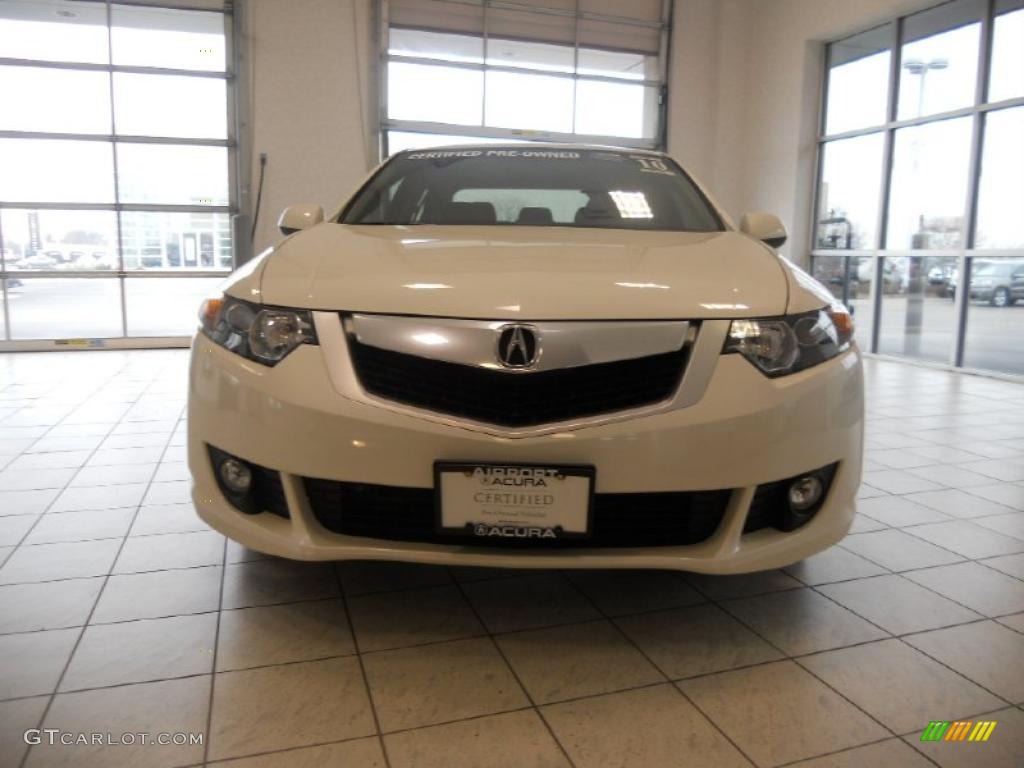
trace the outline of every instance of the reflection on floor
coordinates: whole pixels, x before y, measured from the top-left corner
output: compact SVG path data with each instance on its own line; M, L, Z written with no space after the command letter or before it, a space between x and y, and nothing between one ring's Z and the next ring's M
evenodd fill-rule
M868 462L855 531L841 545L784 571L721 579L668 573L518 572L357 564L298 564L260 557L205 528L190 509L183 443L184 351L0 355L0 766L140 766L229 765L235 768L326 766L772 766L796 763L819 766L1019 766L1024 751L1024 385L870 361ZM25 746L23 731L40 727L128 740L131 734L204 734L203 745L83 745ZM998 724L984 744L919 741L930 720L995 720Z

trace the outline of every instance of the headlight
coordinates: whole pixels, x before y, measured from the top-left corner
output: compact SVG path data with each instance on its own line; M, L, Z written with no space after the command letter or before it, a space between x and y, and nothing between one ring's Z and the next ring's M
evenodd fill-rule
M268 366L274 366L302 343L316 344L317 340L310 313L306 311L264 307L226 296L210 298L203 302L200 311L201 330L213 341L223 347L242 356Z
M842 307L835 306L804 313L777 318L755 319L739 319L732 322L723 353L740 353L769 377L783 376L811 367L834 357L849 348L853 332L852 316Z

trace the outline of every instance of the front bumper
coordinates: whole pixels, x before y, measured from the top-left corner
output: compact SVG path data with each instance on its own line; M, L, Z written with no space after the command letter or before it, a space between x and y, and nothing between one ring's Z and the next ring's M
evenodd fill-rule
M231 354L199 334L192 349L189 406L189 457L195 506L201 518L217 530L251 548L282 557L306 560L397 560L426 563L531 568L665 568L713 573L749 572L791 564L831 545L845 536L854 515L854 501L861 474L862 430L862 371L855 348L822 365L788 377L768 380L738 354L715 357L702 397L686 407L634 418L520 437L420 417L342 395L331 372L330 348L303 345L272 369ZM639 493L730 489L731 495L716 533L696 545L604 549L588 548L558 550L510 549L377 539L333 533L320 525L306 496L303 477L416 488L432 488L435 460L594 465L597 493ZM789 534L769 528L743 534L748 509L758 485L790 477L833 463L839 464L824 505L807 524ZM246 516L228 503L216 483L208 451L210 445L280 473L290 519L267 513Z

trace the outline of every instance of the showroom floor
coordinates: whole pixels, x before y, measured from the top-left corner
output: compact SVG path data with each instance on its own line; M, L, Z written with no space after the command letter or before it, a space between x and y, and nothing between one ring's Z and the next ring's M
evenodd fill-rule
M869 361L868 462L856 530L841 545L782 572L711 578L663 572L512 572L391 565L288 563L246 551L206 528L189 507L183 424L186 351L1 355L0 364L0 766L141 766L227 765L245 768L336 766L773 766L797 763L818 766L1018 766L1024 755L1024 385L885 362ZM33 746L25 758L24 730L38 726L72 734L205 733L203 746ZM988 743L919 742L930 720L996 720Z

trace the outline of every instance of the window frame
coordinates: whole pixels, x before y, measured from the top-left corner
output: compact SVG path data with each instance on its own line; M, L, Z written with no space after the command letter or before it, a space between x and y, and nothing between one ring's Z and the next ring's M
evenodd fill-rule
M111 212L115 215L117 268L113 270L48 269L32 270L8 270L4 254L0 249L0 303L3 313L3 332L0 336L0 350L157 347L186 345L190 336L129 336L128 300L128 280L171 278L223 278L246 259L235 231L235 217L240 211L242 174L237 119L237 8L228 0L207 6L175 4L174 0L154 3L131 0L85 0L90 6L102 8L105 15L108 54L106 63L0 57L0 67L29 67L69 71L105 72L110 90L110 132L100 133L0 130L0 139L64 140L98 142L112 148L113 202L92 203L69 201L57 202L0 200L0 210L24 211L43 210ZM115 119L114 76L120 73L221 79L225 84L226 137L222 138L196 138L118 133ZM90 339L13 339L8 282L55 278L117 280L120 300L121 335ZM225 65L223 70L209 70L114 64L111 55L113 45L111 36L115 23L115 6L221 15L225 40ZM120 200L120 177L117 158L117 146L134 144L225 148L227 157L227 204L175 204L127 203ZM143 269L125 266L125 234L121 215L126 213L149 213L216 214L228 217L232 262L229 267ZM215 247L222 233L215 229Z
M569 10L512 2L497 3L492 0L479 0L483 16L482 53L480 62L454 61L390 53L389 0L377 0L377 40L378 44L377 101L378 151L381 162L389 156L388 135L390 131L464 137L476 139L595 144L661 151L667 144L668 68L674 3L670 0L661 0L661 22L652 22L579 10ZM568 79L574 83L572 113L574 126L576 118L577 81L606 82L652 88L657 95L654 136L650 138L630 138L617 136L516 128L486 127L487 72L545 76ZM470 70L482 73L481 125L469 125L388 118L388 65L392 62ZM573 72L564 72L488 63L487 14L492 5L498 10L514 10L522 12L573 18L576 30L573 51ZM657 79L629 79L578 73L580 54L580 22L587 20L658 30L660 42L657 57ZM455 6L465 5L466 0L437 0ZM523 41L559 45L548 41L523 39ZM419 28L395 24L395 28L415 30ZM584 50L600 50L600 46L582 46ZM451 32L475 38L470 32ZM443 31L438 29L421 29L430 32Z
M1024 257L1024 248L980 249L976 247L977 216L986 121L990 114L1024 106L1024 95L992 102L988 100L994 24L997 17L997 0L984 0L981 11L976 79L972 104L960 108L898 120L899 90L902 65L903 31L908 18L948 4L940 3L880 24L876 23L822 45L822 80L817 127L815 164L809 239L809 259L812 273L817 259L842 257L845 271L850 272L851 259L872 258L872 277L869 298L871 329L866 354L928 365L937 365L917 358L879 354L883 304L883 271L886 257L956 257L959 275L971 275L973 260L1006 257ZM965 117L971 120L967 183L962 211L963 227L962 246L954 249L914 249L885 247L889 226L889 210L892 197L895 139L899 129ZM825 147L832 142L875 134L883 136L881 179L873 247L857 249L820 248L819 241ZM890 27L890 51L886 113L884 123L829 134L826 130L830 73L828 52L831 46L886 25ZM954 342L947 362L939 365L944 368L975 371L964 366L970 291L956 290L954 309ZM1005 376L1017 380L1019 376L987 370L983 373Z

